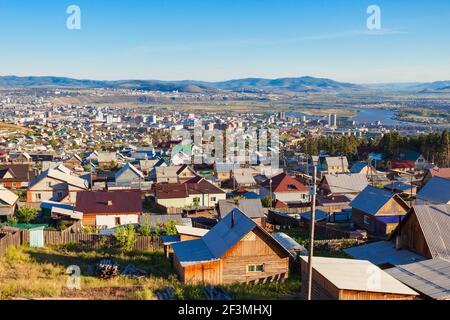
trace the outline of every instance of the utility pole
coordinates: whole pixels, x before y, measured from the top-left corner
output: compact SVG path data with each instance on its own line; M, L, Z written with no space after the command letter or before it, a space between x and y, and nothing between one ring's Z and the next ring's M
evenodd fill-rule
M308 261L308 285L307 300L312 300L312 271L313 273L312 263L314 246L315 218L316 204L317 182L317 165L314 161L313 164L314 168L313 172L313 176L312 197L311 204L310 227L310 241Z

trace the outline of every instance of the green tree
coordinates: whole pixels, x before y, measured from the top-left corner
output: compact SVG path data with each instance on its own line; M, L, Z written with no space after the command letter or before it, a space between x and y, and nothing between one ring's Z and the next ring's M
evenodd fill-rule
M165 227L165 231L166 235L176 235L177 233L176 225L176 221L172 219L169 219L166 224Z
M272 205L270 197L266 197L262 199L261 200L263 207L268 208L270 208Z
M17 219L19 223L23 223L28 224L36 220L38 213L39 212L35 209L30 207L21 207L17 210L16 215Z
M147 213L143 224L141 224L138 231L140 231L138 232L144 236L150 236L152 233L152 226L149 221L149 216Z
M133 248L137 240L136 238L136 234L134 226L132 224L128 224L130 225L118 227L115 231L115 236L118 242L119 248L120 248L125 251L129 251L133 250Z

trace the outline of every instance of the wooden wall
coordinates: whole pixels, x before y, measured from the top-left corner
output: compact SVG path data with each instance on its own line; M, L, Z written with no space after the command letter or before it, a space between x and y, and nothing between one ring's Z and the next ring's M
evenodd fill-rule
M402 249L407 249L415 252L421 255L430 259L433 258L427 244L418 220L414 212L406 218L401 225L401 228L396 231L401 233L398 235L400 243Z
M267 239L267 235L258 229L256 229L248 234L225 254L223 258L223 283L227 283L242 282L246 283L254 281L258 281L262 282L274 280L275 278L278 280L288 278L289 272L289 257L284 251L280 250ZM247 272L247 265L264 264L264 272Z
M182 267L176 257L174 257L174 265L179 275L182 282L193 284L197 283L220 284L243 283L262 283L274 281L279 281L287 279L289 275L289 254L275 245L274 241L269 236L259 229L255 228L225 254L220 261L199 264L191 266ZM264 272L247 272L247 265L258 265L263 263L264 267Z
M378 292L373 292L349 290L340 290L324 276L315 270L313 269L312 298L314 300L412 300L417 297L413 295L405 295L388 293ZM305 299L307 296L307 286L308 276L307 278L308 264L303 259L301 263L302 285L301 294Z

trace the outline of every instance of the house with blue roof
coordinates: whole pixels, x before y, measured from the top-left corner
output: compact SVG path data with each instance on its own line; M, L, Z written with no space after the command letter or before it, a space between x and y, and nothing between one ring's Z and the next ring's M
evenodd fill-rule
M352 221L356 227L367 230L371 235L379 237L385 237L395 229L405 216L410 209L407 203L397 194L384 189L380 189L372 186L367 186L350 204L352 211Z
M238 283L256 284L277 281L283 281L289 277L289 252L276 240L260 226L236 207L207 233L199 239L171 244L174 252L174 265L182 282L188 284L209 284L214 285Z

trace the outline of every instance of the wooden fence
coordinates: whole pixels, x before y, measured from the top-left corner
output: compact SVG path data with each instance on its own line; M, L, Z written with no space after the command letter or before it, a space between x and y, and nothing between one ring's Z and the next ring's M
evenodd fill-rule
M51 245L73 245L78 248L88 250L106 249L111 248L118 247L118 242L115 236L113 235L86 234L81 232L81 224L76 223L67 229L62 231L52 231L44 230L44 243L46 246ZM30 233L28 230L12 231L12 230L1 238L0 239L0 258L6 253L8 246L14 246L29 245ZM134 245L133 249L138 251L143 250L162 250L164 247L160 236L136 236L136 242Z
M9 233L4 236L0 239L0 257L4 256L5 255L8 248L8 247L12 246L16 246L17 247L21 245L22 241L21 232L16 232L14 233Z
M44 241L45 245L74 245L81 249L86 249L91 250L113 248L118 246L118 243L114 235L103 235L79 233L65 233L53 231L44 231ZM136 236L136 242L133 248L135 250L159 250L164 248L160 237L154 236Z

